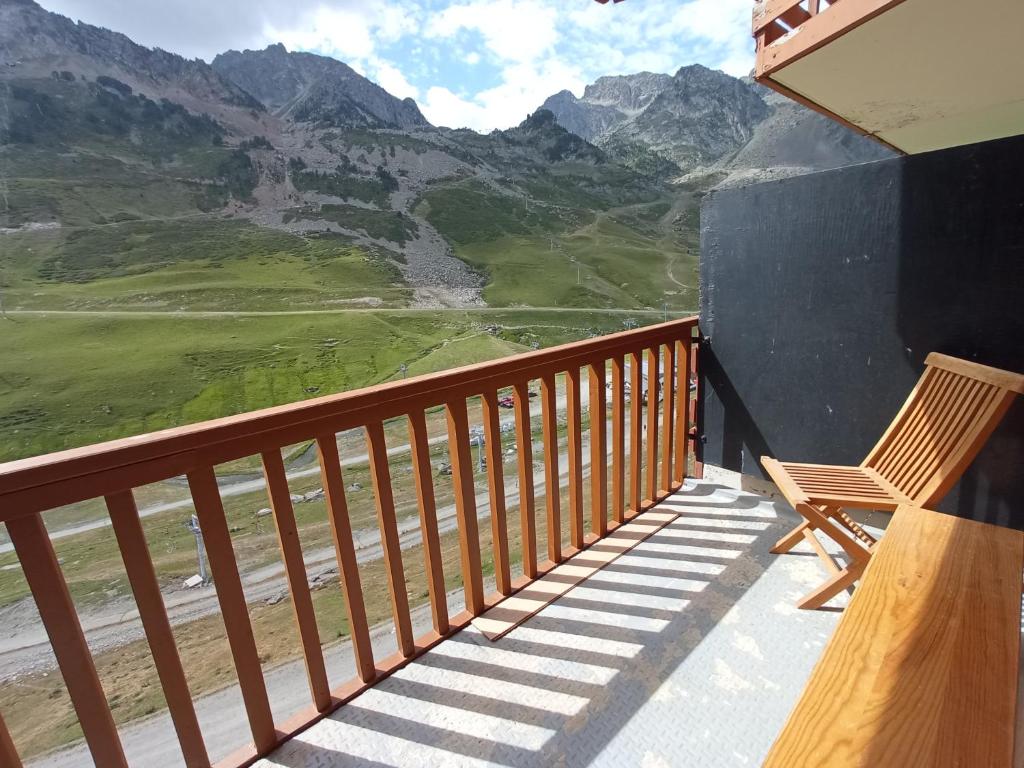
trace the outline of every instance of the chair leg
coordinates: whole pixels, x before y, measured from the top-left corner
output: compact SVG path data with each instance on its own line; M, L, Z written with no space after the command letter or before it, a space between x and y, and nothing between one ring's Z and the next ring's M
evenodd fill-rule
M839 593L851 587L859 579L865 568L865 563L861 561L854 561L823 584L803 598L798 604L798 608L810 610L819 608Z
M797 544L803 540L805 530L809 529L811 525L809 521L805 520L780 539L769 551L774 554L783 554L791 550Z

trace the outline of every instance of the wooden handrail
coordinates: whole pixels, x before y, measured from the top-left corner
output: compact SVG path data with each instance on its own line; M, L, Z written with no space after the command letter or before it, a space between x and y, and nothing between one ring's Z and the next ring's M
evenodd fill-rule
M482 394L486 389L510 387L518 380L533 379L587 364L594 359L677 338L697 326L696 316L540 350L492 361L247 413L0 464L0 521L102 495L126 488L185 474L192 468L237 460L268 449L305 441L314 433L336 432L359 427L374 419L385 420L404 415L416 409L442 405L450 401ZM67 488L67 480L76 480L75 488ZM35 495L24 492L39 488Z
M6 522L94 760L101 765L125 765L119 736L64 578L39 513L65 504L104 497L175 730L188 765L207 765L207 752L133 496L134 489L149 483L186 475L212 569L216 593L253 742L217 766L245 766L467 624L469 620L546 573L575 550L584 549L680 487L684 479L693 417L689 382L696 317L304 402L0 465L0 521ZM304 660L311 705L282 724L274 722L257 644L214 467L221 462L257 456L261 461L297 630L296 654ZM348 621L356 678L337 689L330 689L282 453L283 446L306 441L315 442L326 509ZM337 432L354 428L364 429L383 561L399 653L375 660L346 497ZM395 417L406 417L433 630L415 639L383 421ZM444 407L466 610L449 617L425 409ZM513 390L519 518L522 540L522 578L511 572L508 528L499 390ZM491 550L481 553L467 399L481 398L490 514ZM529 382L540 381L540 416L544 455L546 559L539 563ZM563 434L568 443L569 548L562 544L559 457ZM590 531L585 527L583 429L589 438ZM0 763L17 765L20 758L0 719ZM611 365L611 521L607 502L609 470L607 368ZM555 377L565 377L567 416L561 433ZM496 593L485 595L482 562L494 562ZM626 486L627 399L624 388L629 360L629 482ZM581 368L588 376L587 426L583 422ZM659 412L664 430L659 444Z

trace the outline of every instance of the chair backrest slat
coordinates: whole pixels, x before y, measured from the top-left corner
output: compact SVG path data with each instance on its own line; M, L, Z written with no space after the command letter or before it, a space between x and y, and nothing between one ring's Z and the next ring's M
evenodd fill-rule
M1024 376L932 352L927 358L925 371L893 422L862 464L873 469L917 504L928 505L940 500L958 480L1008 409L1016 395L1024 392Z
M891 463L884 472L888 480L902 489L907 478L919 469L925 450L939 441L939 432L954 427L964 412L962 406L976 396L980 383L954 375L950 372L942 370L938 372L935 398L920 407L920 414L913 431L904 442L903 450L897 461Z

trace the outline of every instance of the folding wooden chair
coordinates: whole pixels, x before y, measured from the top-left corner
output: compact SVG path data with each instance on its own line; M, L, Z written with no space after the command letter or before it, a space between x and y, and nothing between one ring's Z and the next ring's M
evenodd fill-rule
M802 540L808 541L832 573L832 577L797 604L799 608L815 609L856 582L869 560L876 541L846 513L846 509L893 511L902 503L929 508L944 497L965 471L1009 408L1016 395L1024 393L1024 376L933 352L926 359L926 369L887 431L859 467L782 462L762 456L762 465L790 503L805 520L780 540L771 551L784 554ZM842 568L825 549L815 532L820 532L837 543L849 557L849 563Z

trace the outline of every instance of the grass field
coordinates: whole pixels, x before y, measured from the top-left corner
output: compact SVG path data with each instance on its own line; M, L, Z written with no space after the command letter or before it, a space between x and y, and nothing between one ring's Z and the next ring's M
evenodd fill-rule
M304 237L258 227L242 221L203 216L167 221L128 222L96 228L66 228L1 235L2 245L10 256L0 270L0 280L6 309L280 310L335 307L371 296L388 306L403 306L410 296L396 264L337 237Z
M567 315L540 311L527 313L417 312L391 313L385 311L302 316L180 317L113 317L12 315L0 321L0 426L6 438L0 445L0 459L9 460L356 388L396 377L403 362L413 373L486 359L508 353L531 340L547 345L621 328L622 317L592 313ZM515 326L503 332L502 343L482 330L488 325ZM457 346L445 351L443 343L460 338Z

